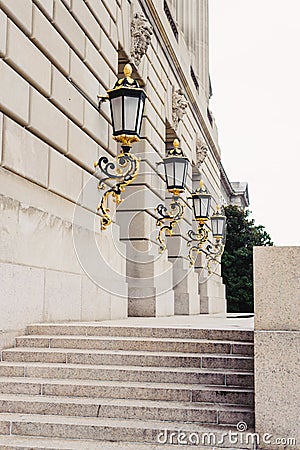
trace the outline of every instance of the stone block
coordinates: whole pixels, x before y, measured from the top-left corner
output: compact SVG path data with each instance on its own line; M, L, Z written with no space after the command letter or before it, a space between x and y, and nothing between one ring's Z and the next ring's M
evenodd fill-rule
M63 272L49 270L45 270L45 298L44 321L81 320L81 275Z
M104 6L102 2L103 1L95 0L86 0L86 2L89 7L97 19L97 20L99 24L105 31L107 35L109 35L110 29L110 18L109 14L107 10Z
M83 31L63 3L59 0L54 0L54 22L56 26L60 32L73 49L83 58L85 54L85 35Z
M3 115L4 114L0 113L0 165L2 162L3 146Z
M108 144L108 123L105 119L89 102L85 101L84 110L84 124L83 129L99 143L102 147L107 148Z
M24 0L20 1L12 0L0 0L0 6L13 21L28 35L32 34L31 33L32 27L32 0Z
M67 150L67 119L63 113L61 112L52 104L39 93L31 87L30 96L30 119L29 128L35 131L36 134L41 137L47 142L65 153Z
M128 317L128 290L127 285L125 282L123 285L123 295L122 297L114 295L111 296L111 320L123 319Z
M254 252L254 273L255 317L255 330L300 330L299 320L300 312L300 280L299 276L300 258L300 247L255 247Z
M116 75L118 72L118 54L117 50L113 45L105 33L102 30L101 37L101 42L100 51L103 56L114 72Z
M81 292L82 298L81 320L85 321L89 321L108 320L111 318L111 295L106 291L101 289L91 280L85 275L82 276Z
M158 204L161 200L153 191L148 188L148 186L142 185L129 185L126 189L122 196L124 201L118 208L119 211L140 211L141 209L148 210L154 214L154 211Z
M28 265L76 273L81 273L81 268L78 262L76 254L74 251L72 231L72 227L70 223L52 215L34 208L21 206L19 209L17 232L13 237L13 241L11 247L16 255L17 260ZM56 243L55 247L52 242ZM30 247L30 252L27 251Z
M32 39L35 44L40 48L50 61L51 61L67 76L69 72L69 48L67 43L53 26L46 18L36 6L34 6L33 13L33 28Z
M33 85L44 94L48 97L50 94L51 72L51 63L29 39L26 35L24 35L14 23L9 20L8 23L7 46L7 51L6 60L22 75Z
M86 56L84 62L97 78L99 78L105 89L109 89L109 71L111 70L102 56L93 44L88 40L86 42Z
M17 119L22 125L28 125L29 107L29 84L9 66L2 60L0 60L0 83L1 87L0 94L0 106L2 111Z
M0 225L4 238L1 242L0 254L2 262L15 262L29 266L47 268L64 271L69 271L75 273L82 273L74 249L71 223L44 211L33 207L24 205L17 201L3 196L0 197L1 219ZM59 202L66 206L66 200L55 195ZM48 191L44 199L44 203L48 204L49 194L54 195ZM57 246L52 246L54 241Z
M90 11L85 2L79 1L73 1L71 10L74 15L86 34L98 49L100 48L100 28L98 23Z
M3 157L3 166L45 187L48 185L48 159L49 147L45 143L10 119L5 117L4 124Z
M73 51L71 51L70 68L70 74L71 78L84 93L96 104L98 100L97 97L99 89L99 82L95 76L91 72L88 68Z
M115 20L110 19L110 31L109 35L108 35L112 43L116 48L118 44L118 33L117 24Z
M174 316L175 312L174 305L174 293L172 289L170 288L169 290L161 294L157 293L156 302L156 317Z
M300 443L299 420L299 414L300 392L298 388L300 358L299 360L300 332L255 331L255 419L256 431L262 435L265 433L272 435L272 444L267 447L273 450L288 448L274 444L275 438L293 438ZM274 281L277 275L274 274Z
M114 21L116 21L117 9L117 2L112 2L109 0L103 0L103 2L105 6L109 12L112 17Z
M2 11L0 9L0 57L1 57L5 56L6 52L6 44L7 26L7 18L6 14Z
M222 282L222 278L215 274L214 274L201 281L199 285L200 293L200 313L209 314L218 313L226 313L227 305L225 295L225 287Z
M49 19L53 19L53 13L54 9L53 0L35 0L35 2L38 6ZM34 8L35 10L35 6L33 6ZM34 19L33 20L34 22ZM34 25L33 26L34 28Z
M13 264L0 263L0 277L1 283L0 306L1 313L0 320L0 328L4 330L17 329L24 327L29 323L33 321L39 322L43 320L43 306L44 284L44 270L36 268Z
M118 209L117 212L117 220L121 230L121 239L136 238L149 238L155 228L155 219L149 214L145 211L138 211L134 212L128 211L122 211Z
M52 82L51 97L51 101L57 106L69 117L75 121L78 125L82 126L83 124L84 101L82 96L74 86L68 81L66 77L61 74L54 66L52 72Z
M69 121L68 144L68 150L67 154L75 161L77 162L83 167L89 170L93 170L94 168L93 163L98 160L99 153L98 144L92 139L80 128L73 123L74 122Z
M155 288L144 288L144 298L141 294L141 288L129 288L128 297L129 295L128 302L128 313L129 317L156 317L156 295Z
M16 235L18 231L19 215L19 202L16 201L3 195L0 195L0 211L1 209L0 222L1 234L2 238L0 242L0 257L2 262L14 262L18 260L17 258L18 250L16 243Z
M85 215L86 220L82 222L82 226L73 225L73 239L76 255L83 271L87 274L89 278L101 288L115 296L126 297L126 285L125 281L126 265L124 245L119 242L119 237L116 231L119 227L112 225L106 230L100 233L99 226L99 217L89 211L81 208ZM74 220L78 221L76 207Z
M54 192L74 202L78 202L81 194L82 186L82 170L74 163L69 159L62 155L58 152L50 148L50 159L49 182L49 189Z
M91 175L85 171L83 173L83 184L81 202L82 206L89 209L96 214L98 204L99 204L101 196L104 192L99 191L98 186L99 180L95 177ZM100 216L99 219L100 221Z
M118 42L119 42L121 47L124 48L124 33L122 16L122 12L121 8L118 8L117 11L117 22L116 20L117 30Z

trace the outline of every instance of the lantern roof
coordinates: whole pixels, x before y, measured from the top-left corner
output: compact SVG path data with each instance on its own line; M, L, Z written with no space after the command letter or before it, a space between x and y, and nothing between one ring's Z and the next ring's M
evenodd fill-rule
M199 186L196 190L191 193L192 197L206 196L211 197L211 193L210 195L209 192L208 192L203 180L201 178L199 185Z
M183 151L180 146L179 140L176 137L173 142L173 146L172 148L167 150L166 157L164 158L178 157L187 159L188 158L184 155Z

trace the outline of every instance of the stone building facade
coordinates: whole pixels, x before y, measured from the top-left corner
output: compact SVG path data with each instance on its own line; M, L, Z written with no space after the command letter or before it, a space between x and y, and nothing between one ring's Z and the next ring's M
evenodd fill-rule
M194 226L189 195L202 178L213 197L212 211L221 199L220 152L214 119L209 109L210 86L208 60L208 0L0 0L0 144L0 212L1 247L0 252L0 345L4 346L29 323L51 321L85 321L124 318L128 315L160 316L178 314L192 314L226 311L224 288L218 267L210 277L204 276L203 261L200 256L194 268L189 268L186 231ZM126 62L132 63L135 77L147 94L140 142L134 145L133 152L141 158L139 177L125 190L123 203L116 208L112 203L113 223L106 231L100 231L97 207L101 193L97 188L99 175L93 164L101 155L113 160L119 150L118 145L113 139L108 101L98 111L98 97L114 86ZM189 161L185 217L175 231L175 235L167 239L167 252L158 253L155 207L168 200L161 161L174 138L178 138Z

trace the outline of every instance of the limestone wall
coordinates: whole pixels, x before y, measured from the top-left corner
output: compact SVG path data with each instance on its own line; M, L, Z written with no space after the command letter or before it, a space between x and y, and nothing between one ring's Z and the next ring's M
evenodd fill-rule
M256 430L260 435L262 441L259 448L266 449L283 449L298 448L300 443L299 424L299 411L300 395L299 391L300 369L300 358L299 354L300 340L300 247L256 247L254 251L255 320L255 408Z
M193 225L191 211L187 200L186 217L169 246L169 252L159 256L156 239L157 233L154 208L166 198L162 167L157 165L165 154L167 129L177 136L191 163L187 188L192 189L192 164L196 164L196 140L200 135L209 150L201 170L208 188L214 197L214 206L220 194L219 161L220 157L214 120L207 115L208 86L207 0L201 0L201 7L206 13L198 17L203 48L197 65L187 45L183 31L179 29L176 38L160 0L0 0L0 134L1 252L0 329L5 342L17 330L21 330L28 322L66 320L97 320L127 316L129 291L129 312L134 315L169 315L175 312L196 313L200 311L198 275L188 267L186 256L186 230ZM108 103L103 104L99 114L97 97L113 86L125 62L132 60L130 26L133 15L142 12L153 28L151 42L134 73L144 87L148 97L143 121L142 140L133 150L141 159L141 172L135 183L126 190L123 203L113 218L114 223L108 232L100 232L96 208L100 198L93 163L104 154L110 158L117 154L117 145L112 138ZM187 111L176 130L172 119L172 94L181 88L188 103ZM191 63L198 77L198 88L191 74ZM197 67L206 67L206 75L197 73ZM148 272L146 277L140 276L143 270ZM218 277L218 292L222 280Z
M100 233L95 213L99 198L93 165L101 153L116 154L116 145L109 134L108 111L106 106L99 115L97 108L97 95L102 94L115 82L118 72L117 3L96 1L60 1L2 0L0 4L0 55L1 153L0 185L1 189L0 205L1 249L0 336L6 345L6 337L35 321L96 320L127 316L127 291L125 259L119 258L125 247L119 241L119 231L117 225L105 236ZM111 291L107 278L119 288ZM113 261L114 272L110 270Z

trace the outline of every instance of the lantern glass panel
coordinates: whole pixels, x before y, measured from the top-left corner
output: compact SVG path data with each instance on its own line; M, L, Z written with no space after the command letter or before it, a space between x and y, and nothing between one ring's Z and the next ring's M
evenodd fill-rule
M175 178L174 182L175 186L183 189L185 185L186 177L186 161L185 159L179 160L181 159L177 159L174 166L175 170Z
M195 195L191 198L193 198L193 203L194 215L196 219L208 219L211 197L210 195Z
M210 198L206 197L200 197L201 201L201 213L203 217L208 217L208 213L210 204Z
M144 108L144 103L145 99L144 98L140 98L140 102L138 115L136 129L138 136L140 133L141 125L142 121L142 117Z
M164 163L166 179L167 187L168 189L174 185L174 164L173 160L169 159L171 160L165 160Z
M199 216L201 215L200 208L200 201L199 197L193 197L193 204L194 214L195 218L201 217Z
M122 101L122 96L111 99L111 107L112 117L114 132L118 132L118 131L122 130L123 126L122 121L123 114Z
M214 237L218 237L217 236L223 237L224 235L225 221L225 217L213 217L212 220L212 232Z
M125 96L124 99L124 126L125 130L132 131L134 132L135 130L137 114L139 102L139 97Z

